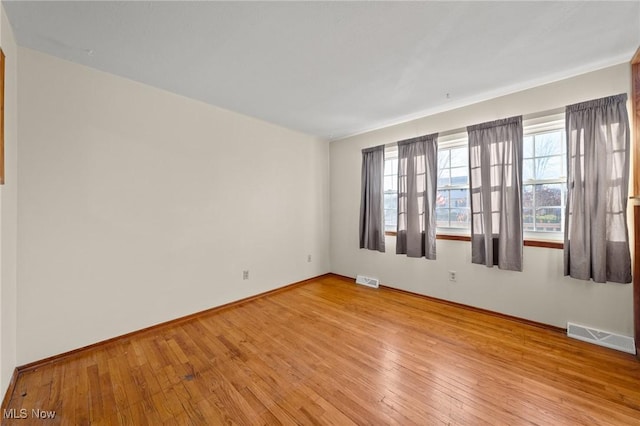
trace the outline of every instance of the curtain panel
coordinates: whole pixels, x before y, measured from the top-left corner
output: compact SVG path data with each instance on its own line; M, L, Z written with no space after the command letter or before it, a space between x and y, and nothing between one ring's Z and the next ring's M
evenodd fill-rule
M469 174L471 194L471 205L472 219L471 223L472 263L483 264L489 267L496 265L501 269L522 271L523 234L522 215L522 187L523 137L522 117L518 116L467 127L469 142Z
M436 224L435 209L437 178L437 141L438 133L398 142L398 172L397 223L396 254L405 254L409 257L423 257L430 259L436 259Z
M575 278L600 282L630 283L632 278L627 219L627 204L629 177L629 156L630 146L629 123L626 106L627 94L622 94L566 106L566 119L568 188L565 221L564 266L565 274Z
M362 150L361 193L360 220L359 232L360 248L385 252L384 211L383 197L384 161L384 145L379 146Z

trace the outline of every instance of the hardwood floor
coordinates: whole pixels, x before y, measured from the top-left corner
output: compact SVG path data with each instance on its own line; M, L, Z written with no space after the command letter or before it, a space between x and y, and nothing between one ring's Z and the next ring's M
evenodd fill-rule
M38 369L21 373L8 406L16 416L26 412L26 419L4 419L2 425L56 424L73 425L118 425L319 424L522 425L640 425L640 362L633 356L569 339L561 333L387 289L371 289L331 276L176 325L116 341ZM33 409L57 412L54 419L35 419Z

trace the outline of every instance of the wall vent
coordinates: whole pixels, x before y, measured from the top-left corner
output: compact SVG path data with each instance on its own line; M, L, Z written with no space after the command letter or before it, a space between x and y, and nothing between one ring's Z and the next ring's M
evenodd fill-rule
M358 284L370 287L377 288L379 287L379 280L376 278L369 277L361 275L357 275L356 280L355 282Z
M584 326L571 323L567 323L567 335L570 337L587 342L614 349L632 354L636 354L634 338L591 328Z

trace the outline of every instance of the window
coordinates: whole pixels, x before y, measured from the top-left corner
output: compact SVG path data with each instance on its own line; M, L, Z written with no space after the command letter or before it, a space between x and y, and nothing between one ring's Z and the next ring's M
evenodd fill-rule
M385 154L384 179L384 214L385 232L396 232L397 228L397 208L398 160L397 149L394 147L393 149L387 148Z
M551 237L553 232L559 235L564 231L564 225L566 190L566 148L564 127L549 130L535 131L525 131L523 150L523 227L525 232L547 233Z
M523 171L523 226L526 239L562 239L564 230L565 205L566 201L566 152L564 114L553 114L524 120ZM469 154L466 133L457 132L439 138L438 149L438 174L436 204L436 221L438 234L457 234L468 235L470 228L470 211L468 165ZM396 232L397 228L398 152L394 146L386 148L384 174L384 198L385 232Z
M464 144L447 148L439 148L438 155L438 174L436 204L436 214L437 228L450 229L470 229L470 212L468 166L468 146Z

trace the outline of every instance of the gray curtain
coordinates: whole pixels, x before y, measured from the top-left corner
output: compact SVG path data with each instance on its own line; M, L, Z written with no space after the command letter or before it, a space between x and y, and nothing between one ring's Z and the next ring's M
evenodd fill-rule
M384 252L385 248L384 217L383 190L384 168L384 145L379 146L362 150L361 195L359 238L360 242L360 248L364 248Z
M522 178L523 138L522 117L518 116L467 127L469 139L469 157L472 219L471 224L472 254L472 262L490 267L496 265L501 269L522 271L523 228L522 223Z
M398 219L397 223L396 254L405 254L409 257L425 257L429 259L436 259L436 227L435 208L437 172L437 134L432 134L398 142L398 202L397 207Z
M579 279L606 282L630 283L632 278L627 223L627 204L629 173L629 153L630 147L629 124L626 106L627 94L609 97L567 106L566 113L568 188L565 221L564 266L566 275Z

